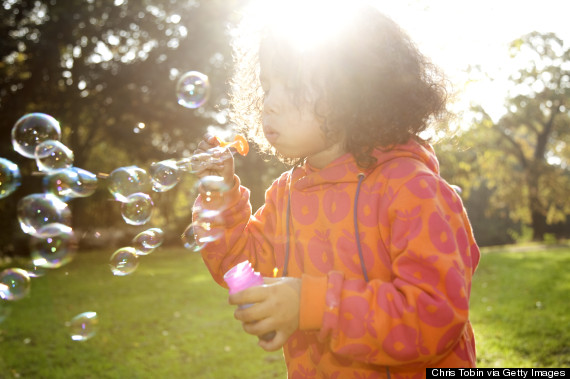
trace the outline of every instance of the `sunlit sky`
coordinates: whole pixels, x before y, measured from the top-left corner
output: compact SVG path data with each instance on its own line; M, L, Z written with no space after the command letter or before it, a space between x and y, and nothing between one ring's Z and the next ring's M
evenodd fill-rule
M480 0L476 2L461 0L418 0L398 1L378 0L379 7L403 27L412 37L423 52L442 68L454 83L455 90L460 90L460 104L467 105L470 101L482 104L495 120L500 116L504 97L507 93L507 77L514 70L509 66L508 44L517 38L532 31L553 32L564 40L566 48L570 48L570 25L568 17L570 13L570 0L544 0L540 1L518 0ZM495 79L492 84L471 84L465 88L465 68L469 65L479 65Z

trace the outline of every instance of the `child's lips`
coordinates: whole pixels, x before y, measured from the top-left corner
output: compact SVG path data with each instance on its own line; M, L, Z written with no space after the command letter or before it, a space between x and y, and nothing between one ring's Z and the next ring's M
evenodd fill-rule
M279 133L278 133L269 127L264 127L263 132L264 130L264 134L267 140L271 143L275 142L279 136Z

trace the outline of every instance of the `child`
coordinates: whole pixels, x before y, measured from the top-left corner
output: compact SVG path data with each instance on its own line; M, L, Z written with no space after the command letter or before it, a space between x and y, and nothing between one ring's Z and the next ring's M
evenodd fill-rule
M290 33L278 30L280 23L271 19L260 32L259 44L252 44L248 34L237 34L235 75L233 85L234 122L262 149L296 165L277 179L266 192L265 204L252 216L248 192L234 173L233 157L229 157L220 165L210 165L198 175L219 175L230 189L218 192L204 185L195 205L194 219L200 219L203 206L221 211L213 226L196 231L198 240L211 241L202 246L202 256L215 281L224 286L223 273L246 259L266 278L265 284L230 295L229 302L234 305L255 304L247 308L239 308L234 312L246 332L260 337L274 331L273 340L259 339L260 346L269 352L283 347L289 378L425 378L427 367L475 367L475 343L468 315L471 278L480 257L461 199L439 175L438 163L431 147L418 136L432 119L445 113L446 90L441 76L396 24L371 5L350 3L333 29L313 38L310 28L303 29L303 40L295 41ZM321 22L335 14L331 0L314 19L320 26L314 29L322 33ZM195 152L199 155L218 145L215 139L207 135ZM200 238L213 231L224 231L220 239ZM301 28L302 19L286 22L290 27ZM289 8L274 11L282 17ZM296 15L307 17L307 9ZM272 278L275 267L279 277ZM309 8L310 0L301 3Z

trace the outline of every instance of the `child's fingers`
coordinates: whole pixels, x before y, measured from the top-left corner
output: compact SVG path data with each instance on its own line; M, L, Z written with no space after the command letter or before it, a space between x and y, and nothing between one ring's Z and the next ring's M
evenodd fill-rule
M269 340L259 339L258 345L266 351L270 352L280 350L286 342L289 336L284 333L277 331L274 338Z

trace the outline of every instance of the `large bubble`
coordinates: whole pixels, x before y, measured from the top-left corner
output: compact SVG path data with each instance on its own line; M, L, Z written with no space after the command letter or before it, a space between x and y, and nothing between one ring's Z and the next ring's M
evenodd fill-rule
M61 140L61 128L59 122L51 116L43 113L31 113L23 116L16 122L12 129L11 133L12 143L15 151L28 158L34 159L36 147L41 143L48 140Z
M61 224L50 224L43 227L39 230L39 234L48 236L43 238L37 237L31 237L30 244L31 256L35 266L47 268L58 268L68 263L72 260L77 249L77 241L74 237L72 229L68 226Z
M150 178L147 172L142 168L135 166L130 166L126 167L120 167L111 172L108 178L108 188L110 192L115 198L117 200L121 202L126 202L129 195L139 192L148 192L150 189Z
M132 225L142 225L149 221L152 215L154 204L150 196L144 193L135 193L128 196L125 202L121 203L121 210L122 216L126 223Z
M133 273L137 268L139 263L136 249L132 247L124 247L115 251L111 256L109 265L114 275L119 276L125 276Z
M47 172L55 170L68 168L72 166L74 159L74 152L58 140L47 140L40 143L35 150L35 157L38 169L43 172Z
M197 108L203 105L208 100L210 89L209 79L206 75L196 71L191 71L182 75L179 79L176 86L176 92L178 99L178 104L179 104L187 108Z
M71 212L67 204L57 197L51 194L31 194L19 200L17 207L17 213L21 228L25 233L42 238L50 235L44 234L51 230L42 227L51 224L61 224L71 226Z
M18 166L14 163L4 158L0 158L0 200L8 196L14 192L21 184L21 174Z
M52 171L44 177L43 184L45 192L50 193L63 199L82 197L87 197L92 195L96 191L98 180L96 175L83 169L75 167L70 167L70 168Z
M30 291L31 281L27 271L19 268L9 268L0 272L0 299L13 301L21 299L28 295Z
M151 177L153 190L157 192L164 192L169 190L173 188L179 182L180 178L180 174L178 166L176 160L171 159L152 163L149 170L150 176Z
M161 245L164 239L164 233L161 229L157 228L150 228L136 235L132 240L133 246L136 250L137 255L148 255Z
M96 312L84 312L73 317L66 325L69 329L70 334L72 341L84 341L89 339L93 337L96 333L98 329L98 317Z

